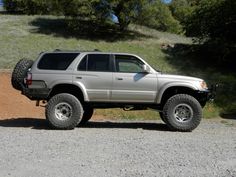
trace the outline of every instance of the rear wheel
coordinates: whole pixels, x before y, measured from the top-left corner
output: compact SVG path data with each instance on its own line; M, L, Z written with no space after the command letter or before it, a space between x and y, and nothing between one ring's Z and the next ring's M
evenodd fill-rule
M23 59L21 59L16 65L12 73L12 77L11 80L12 86L17 90L22 90L22 86L24 81L24 77L25 78L29 68L33 65L33 60Z
M163 112L159 112L160 117L163 122L166 123L166 119L163 114Z
M91 107L90 106L86 106L85 108L84 106L84 111L82 119L80 123L80 125L86 124L92 117L93 113L94 113L94 109Z
M197 127L200 123L202 116L202 108L199 102L193 97L189 95L183 94L178 94L168 99L163 109L163 117L164 117L167 124L171 129L179 131L191 131Z
M45 114L46 114L46 118L51 126L54 128L59 129L72 129L77 126L80 121L81 121L83 113L83 108L79 100L73 95L65 93L61 93L63 94L58 94L52 97L47 104Z

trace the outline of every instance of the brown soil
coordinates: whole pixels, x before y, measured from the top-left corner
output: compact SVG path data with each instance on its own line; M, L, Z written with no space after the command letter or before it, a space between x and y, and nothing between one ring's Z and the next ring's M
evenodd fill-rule
M0 75L0 119L4 119L21 118L21 117L26 118L44 118L44 108L42 107L36 107L35 105L35 101L32 101L23 95L21 95L21 92L14 89L11 85L11 73L9 72L1 72Z

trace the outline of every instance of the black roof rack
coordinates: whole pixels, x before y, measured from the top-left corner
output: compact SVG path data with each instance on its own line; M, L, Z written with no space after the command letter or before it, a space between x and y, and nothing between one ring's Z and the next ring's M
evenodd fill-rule
M98 49L94 49L93 51L88 51L90 50L86 51L72 50L66 50L56 49L52 52L64 52L62 51L67 52L91 52L95 51L93 52L100 52L102 51Z

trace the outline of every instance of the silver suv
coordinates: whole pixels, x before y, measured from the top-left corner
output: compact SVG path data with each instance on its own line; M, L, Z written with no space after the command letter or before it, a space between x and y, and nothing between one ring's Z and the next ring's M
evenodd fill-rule
M203 80L198 78L175 75L164 74L154 69L140 57L136 55L125 53L108 53L96 51L89 52L57 50L53 52L47 52L41 53L36 61L22 59L16 65L12 75L12 84L15 89L21 90L23 95L26 95L29 99L37 101L38 106L40 101L46 102L46 118L51 126L58 129L72 129L79 124L85 123L92 117L94 109L101 108L122 108L125 110L138 110L153 109L159 111L161 119L173 130L182 131L191 131L199 125L202 117L202 108L213 95Z

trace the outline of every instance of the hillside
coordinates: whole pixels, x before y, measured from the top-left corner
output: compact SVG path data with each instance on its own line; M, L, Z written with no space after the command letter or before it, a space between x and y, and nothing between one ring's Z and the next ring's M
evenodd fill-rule
M51 51L55 49L85 50L91 50L98 49L102 51L130 52L140 55L150 62L156 67L160 68L164 68L170 71L176 70L165 62L165 53L161 51L160 44L171 43L190 43L191 39L176 35L162 32L139 26L132 25L127 33L123 35L115 37L113 36L97 36L96 34L92 34L89 36L84 36L72 33L67 29L62 17L57 18L52 16L28 16L0 15L0 50L1 54L0 59L0 68L12 68L17 60L23 57L35 59L40 52L45 51Z
M219 79L223 79L226 83L231 82L235 83L236 76L230 73L224 74L217 72L215 68L212 68L207 64L201 66L202 62L195 62L197 58L183 51L186 48L179 48L175 53L174 46L187 46L192 44L192 40L183 36L161 32L145 27L134 25L130 25L129 30L124 34L116 34L107 36L97 34L83 35L71 32L66 27L63 17L45 16L28 16L22 15L18 16L14 15L0 15L0 69L12 69L17 61L22 58L36 59L39 53L43 51L51 51L55 49L84 50L91 50L98 49L102 51L125 52L134 53L142 57L151 64L155 68L159 69L165 72L182 74L186 74L197 77L201 77L213 83L218 81ZM158 114L154 111L128 113L115 110L109 110L98 112L110 116L115 112L118 117L131 119L140 117L155 118ZM220 109L218 107L222 105L222 101L218 101L216 105L210 104L205 108L205 117L213 117L218 116Z

